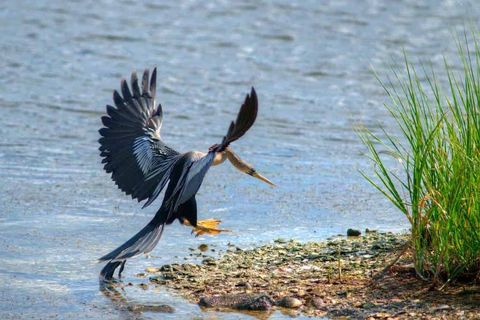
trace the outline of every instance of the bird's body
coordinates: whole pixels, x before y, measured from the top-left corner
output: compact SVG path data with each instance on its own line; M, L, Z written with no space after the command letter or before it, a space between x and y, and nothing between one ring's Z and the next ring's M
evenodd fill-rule
M105 171L112 174L112 178L120 189L140 202L146 200L144 207L149 206L159 195L166 186L162 204L150 222L134 236L122 245L99 260L108 262L101 272L100 280L111 280L114 272L120 266L120 275L127 259L152 251L161 237L164 227L178 219L183 224L192 226L197 233L217 233L222 231L216 228L217 222L210 220L203 223L197 220L197 205L195 196L202 183L206 173L212 165L218 165L228 159L240 170L271 184L269 180L260 175L250 166L244 162L229 148L229 144L242 136L253 124L257 115L258 105L256 94L253 88L241 108L236 121L232 122L226 135L220 144L215 144L206 152L194 151L180 153L166 145L161 138L160 131L162 125L163 113L161 105L155 107L156 69L154 69L150 78L148 69L144 72L140 89L136 73L131 74L131 91L125 79L121 84L122 95L115 90L113 96L115 107L107 105L107 116L101 117L105 127L100 129L100 149Z

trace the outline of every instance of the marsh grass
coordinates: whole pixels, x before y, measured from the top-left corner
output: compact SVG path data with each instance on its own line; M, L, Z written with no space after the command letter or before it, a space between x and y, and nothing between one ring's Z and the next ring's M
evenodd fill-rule
M383 130L381 134L375 134L367 129L361 131L360 136L368 148L370 157L374 164L374 176L362 175L390 200L408 219L411 225L411 239L414 250L416 272L422 277L445 283L457 278L479 279L480 265L480 54L478 44L475 38L473 48L469 47L469 41L458 41L458 52L463 70L454 72L446 60L443 69L447 85L442 88L434 72L423 67L420 74L405 56L405 74L393 70L394 78L385 82L380 81L390 100L386 107L398 125L401 133L399 137ZM392 157L398 161L396 165L392 165Z

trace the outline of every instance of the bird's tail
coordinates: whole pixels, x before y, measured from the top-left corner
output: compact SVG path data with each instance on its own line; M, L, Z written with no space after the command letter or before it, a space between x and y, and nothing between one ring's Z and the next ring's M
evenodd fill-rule
M130 239L120 246L111 252L99 258L99 261L109 261L105 267L102 270L100 274L100 280L108 281L112 279L115 269L123 265L126 260L135 256L152 251L160 239L164 228L164 223L158 223L157 219L154 218L142 229Z

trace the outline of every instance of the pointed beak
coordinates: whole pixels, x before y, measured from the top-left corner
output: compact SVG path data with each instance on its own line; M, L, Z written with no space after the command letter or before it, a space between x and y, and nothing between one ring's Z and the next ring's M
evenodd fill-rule
M247 171L247 174L251 175L251 176L256 178L268 184L273 187L276 187L276 185L267 178L262 175L254 170L252 167L253 173L248 173Z
M244 161L235 153L234 154L233 150L229 147L225 150L227 157L234 167L238 169L240 171L258 179L268 184L273 187L277 186L267 178L262 175L255 170L252 165L249 164Z

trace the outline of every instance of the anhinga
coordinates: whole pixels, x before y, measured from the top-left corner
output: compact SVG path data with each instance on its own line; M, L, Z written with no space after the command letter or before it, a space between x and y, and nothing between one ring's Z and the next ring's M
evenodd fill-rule
M121 93L114 91L113 96L114 106L106 105L107 115L102 117L103 128L98 131L102 137L99 139L102 162L107 173L111 173L114 181L121 190L139 201L146 200L143 208L151 204L166 186L162 205L153 218L143 229L122 245L98 260L108 262L100 274L100 280L105 281L111 280L115 271L119 267L119 277L123 270L126 260L135 256L150 252L157 245L165 226L178 219L182 224L192 226L197 234L210 233L215 234L223 231L217 228L219 221L212 219L201 221L197 219L197 208L195 196L210 166L221 164L227 159L239 170L272 185L274 184L261 175L250 165L246 163L229 148L230 143L242 137L253 124L257 116L258 106L257 96L253 87L242 105L235 121L232 121L221 143L212 145L206 153L197 151L180 153L166 145L161 138L160 132L163 116L161 104L156 105L155 97L156 89L156 67L150 78L148 68L143 74L141 88L135 71L131 76L130 89L125 79L121 83Z

